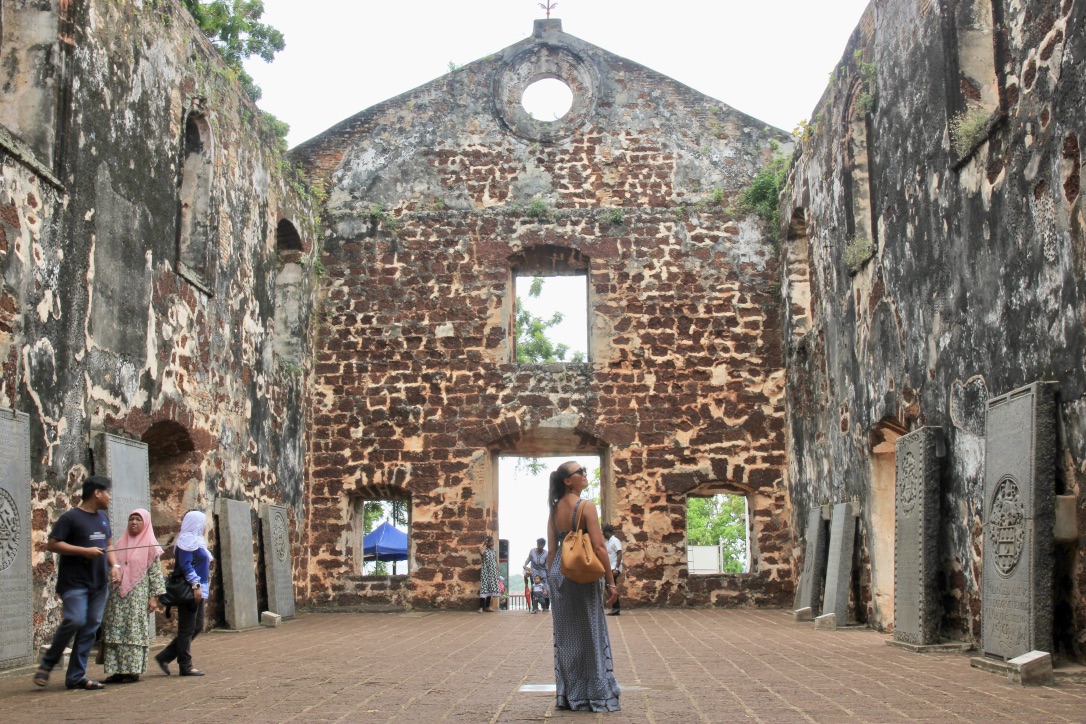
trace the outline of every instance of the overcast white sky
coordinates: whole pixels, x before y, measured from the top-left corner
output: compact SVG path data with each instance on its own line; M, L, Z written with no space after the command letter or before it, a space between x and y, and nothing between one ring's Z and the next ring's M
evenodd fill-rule
M367 108L448 73L450 61L461 65L494 53L531 35L534 19L544 17L537 0L385 0L265 0L265 21L283 31L287 48L270 64L251 60L245 65L265 93L259 105L290 124L290 147ZM657 71L776 127L791 131L799 120L809 117L866 5L868 0L715 0L559 0L552 16L563 20L563 31ZM547 461L548 471L535 479L514 479L515 459L503 459L500 469L500 536L510 539L510 562L514 575L538 536L545 535L547 472L568 457ZM560 298L584 299L583 285L576 292L558 289L561 278L547 281ZM547 317L559 305L542 299L536 314ZM583 339L585 320L569 320ZM598 466L598 459L578 458L586 468Z
M445 74L451 61L461 65L486 56L530 36L534 19L544 17L537 0L306 0L265 0L265 20L285 33L287 47L270 65L256 59L246 65L265 93L260 105L291 125L289 143L292 147L358 112ZM562 20L564 31L657 71L770 124L791 132L798 120L808 117L826 87L828 75L842 57L844 46L866 6L866 0L666 0L559 0L552 16Z

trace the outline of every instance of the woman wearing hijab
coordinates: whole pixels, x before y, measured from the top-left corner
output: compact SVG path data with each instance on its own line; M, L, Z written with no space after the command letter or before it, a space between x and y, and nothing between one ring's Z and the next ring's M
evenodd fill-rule
M175 545L175 570L181 570L193 589L195 602L193 606L179 606L178 611L178 634L164 650L154 657L159 667L166 675L170 675L169 664L176 659L182 676L203 676L204 672L193 667L190 649L191 642L204 627L204 604L209 592L210 566L213 557L208 549L204 534L206 515L199 511L189 511L183 518L180 534Z
M149 512L144 509L136 509L129 516L125 532L115 545L116 558L121 570L120 583L113 586L108 599L102 627L104 647L104 667L107 674L106 683L126 683L138 681L146 666L148 649L153 641L153 630L149 624L149 613L155 610L155 597L166 592L159 559L163 551L155 539Z

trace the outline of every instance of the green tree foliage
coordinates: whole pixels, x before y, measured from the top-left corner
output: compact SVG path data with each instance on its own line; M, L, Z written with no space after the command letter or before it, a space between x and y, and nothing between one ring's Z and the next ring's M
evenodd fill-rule
M744 572L746 557L747 530L746 509L746 501L742 496L732 495L718 495L705 498L688 498L687 507L687 545L723 545L724 573L739 573Z
M515 324L516 344L516 357L518 363L548 363L564 361L569 349L568 345L559 343L555 344L546 334L547 330L562 322L563 317L560 312L555 312L550 319L546 320L531 313L522 298L518 296ZM529 298L538 298L542 291L544 279L540 277L534 277L528 291ZM583 353L578 352L571 357L572 362L583 362Z
M252 78L244 69L242 63L246 59L255 55L268 62L272 61L276 53L286 47L283 33L270 25L260 22L264 12L264 0L183 0L184 5L192 15L203 32L217 48L221 56L237 75L239 81L253 101L260 99L261 91Z

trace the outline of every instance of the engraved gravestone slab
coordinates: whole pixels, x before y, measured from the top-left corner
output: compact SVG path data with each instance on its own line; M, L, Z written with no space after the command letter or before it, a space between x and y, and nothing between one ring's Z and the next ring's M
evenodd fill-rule
M821 506L814 506L809 513L805 535L806 540L803 567L794 607L797 610L809 608L815 616L819 613L826 570L828 549L828 527L824 519Z
M835 614L838 625L845 625L848 620L849 595L856 522L852 503L841 503L834 505L830 525L829 553L827 564L825 591L823 601L823 614Z
M128 517L134 509L141 508L151 511L148 448L145 443L128 439L105 433L99 433L94 440L96 472L110 478L112 482L111 500L109 510L110 522L115 543L124 533Z
M0 409L0 670L30 663L33 652L32 588L31 575L31 513L29 427L29 418L27 414Z
M1052 632L1055 494L1055 384L1036 383L988 401L985 474L984 478L982 640L984 654L1008 660L1034 650L1052 652Z
M108 512L112 531L112 539L115 545L125 531L128 517L137 507L151 511L148 447L145 443L105 433L98 433L94 439L96 473L105 475L112 480L111 500ZM155 631L155 613L148 613L151 636Z
M246 502L219 498L217 505L218 531L221 557L220 562L223 582L225 618L229 629L247 629L259 625L259 616L253 548L253 536L250 507Z
M265 570L268 592L268 606L270 611L285 618L293 617L295 613L295 601L292 574L292 558L286 507L263 504L261 508L261 524L264 552Z
M940 625L937 582L938 567L939 501L939 428L923 427L896 440L895 556L894 601L894 640L921 645L938 643Z

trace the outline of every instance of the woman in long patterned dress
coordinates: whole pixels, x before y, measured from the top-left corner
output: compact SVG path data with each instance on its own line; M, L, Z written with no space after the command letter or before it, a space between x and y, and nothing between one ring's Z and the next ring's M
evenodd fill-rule
M103 620L104 664L107 683L126 683L138 681L146 666L148 649L153 641L153 630L149 623L149 613L155 610L155 597L165 592L165 585L159 559L163 552L155 539L149 512L144 509L136 509L130 514L125 532L116 545L116 558L121 568L121 581L110 592Z
M608 605L613 605L618 596L595 505L579 497L589 484L585 470L576 461L569 461L551 473L548 497L550 512L548 523L548 571L555 653L556 708L580 711L606 712L620 710L620 691L615 678L602 592L598 582L580 583L564 577L561 572L561 543L574 524L578 511L582 506L581 527L588 532L596 557L604 563Z
M481 573L479 613L489 611L489 599L493 596L501 596L496 556L493 547L493 537L488 535L481 549Z

